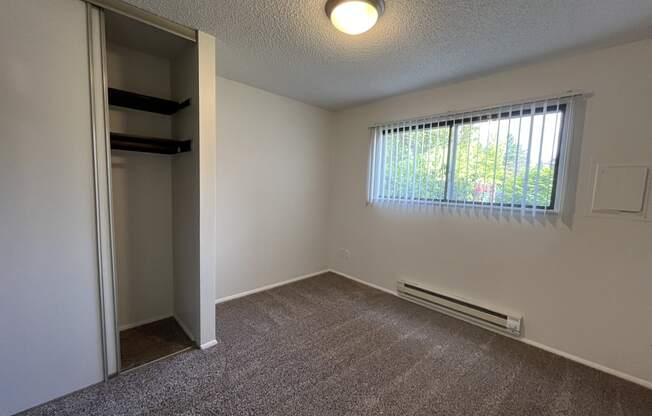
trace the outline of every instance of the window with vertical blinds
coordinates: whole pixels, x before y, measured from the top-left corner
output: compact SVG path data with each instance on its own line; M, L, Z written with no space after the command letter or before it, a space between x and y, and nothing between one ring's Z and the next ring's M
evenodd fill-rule
M379 125L372 128L373 137L371 142L368 197L369 202L454 205L525 212L558 212L563 191L563 182L571 130L573 95L533 102L526 102L495 108Z

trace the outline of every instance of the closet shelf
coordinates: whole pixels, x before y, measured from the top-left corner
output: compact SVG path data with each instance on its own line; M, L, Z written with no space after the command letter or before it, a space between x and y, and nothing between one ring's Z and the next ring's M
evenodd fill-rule
M191 140L179 140L156 138L132 135L121 133L114 133L110 133L111 149L116 150L133 151L150 153L165 154L169 155L191 151Z
M190 106L190 99L180 102L140 94L113 88L108 88L108 97L109 105L162 114L167 115L171 115L184 108Z

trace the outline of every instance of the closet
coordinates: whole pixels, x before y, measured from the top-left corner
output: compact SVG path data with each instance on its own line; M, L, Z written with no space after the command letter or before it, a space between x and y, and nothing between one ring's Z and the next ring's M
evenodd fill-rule
M0 194L0 242L3 272L0 308L2 370L0 374L0 414L12 414L115 376L121 372L189 348L208 348L215 345L215 118L215 39L211 35L180 25L117 0L12 0L4 2L0 20L0 82L4 89L0 97Z
M184 262L175 251L183 250L184 236L194 233L193 226L191 207L185 207L186 199L196 178L198 159L193 151L194 123L197 96L193 93L193 83L188 82L188 74L196 71L196 53L193 42L119 14L107 11L105 17L107 91L109 114L114 242L115 252L117 315L120 338L121 370L127 370L190 348L193 344L190 331L179 315L175 313L175 262ZM177 273L183 273L182 267L177 267Z
M215 312L214 307L215 259L215 39L210 35L184 27L115 0L88 0L89 65L91 76L93 125L95 130L94 147L94 165L97 205L98 256L105 364L105 377L146 364L195 347L207 348L215 344Z

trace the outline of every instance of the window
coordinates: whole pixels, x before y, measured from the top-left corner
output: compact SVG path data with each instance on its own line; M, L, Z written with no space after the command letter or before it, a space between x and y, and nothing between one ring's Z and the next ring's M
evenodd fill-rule
M565 156L565 130L568 129L570 98L556 99L441 117L437 117L411 122L401 122L375 127L372 143L369 188L369 202L402 202L476 206L514 210L558 211L560 192L559 182Z

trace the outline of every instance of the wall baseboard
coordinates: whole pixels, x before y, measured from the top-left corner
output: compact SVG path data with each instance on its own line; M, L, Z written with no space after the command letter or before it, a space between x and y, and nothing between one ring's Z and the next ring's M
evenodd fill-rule
M652 382L620 371L574 355L527 338L520 338L522 339L514 338L524 343L570 360L597 370L634 383L652 390Z
M500 335L507 336L510 338L551 353L611 375L639 385L652 390L652 382L597 363L574 355L569 353L523 337L514 337L495 331L491 331ZM388 289L349 275L334 269L329 269L328 271L367 286L384 292L393 295L402 299L397 292Z
M339 271L333 269L329 269L329 272L331 272L346 278L362 284L395 296L399 297L396 292L378 285L373 284L352 276Z
M217 341L215 339L200 345L200 349L204 350L212 347L216 345L217 345Z
M218 304L232 300L246 296L278 287L319 275L331 271L328 269L319 271L297 277L280 282L250 290L236 294L216 299L214 304Z
M165 314L163 315L162 315L143 320L132 323L121 325L119 327L119 331L122 331L144 325L164 319L168 318L173 317L173 314Z

